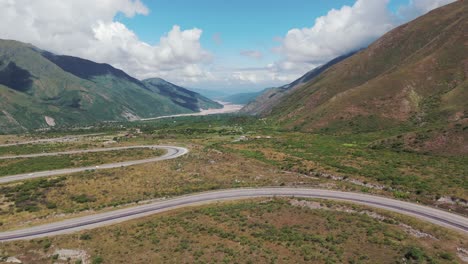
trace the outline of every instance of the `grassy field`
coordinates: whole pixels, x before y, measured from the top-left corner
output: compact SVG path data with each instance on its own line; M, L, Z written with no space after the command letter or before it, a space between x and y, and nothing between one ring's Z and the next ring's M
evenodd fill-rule
M4 146L0 146L0 156L28 154L47 152L53 152L71 150L98 148L108 147L114 144L113 140L117 132L109 135L104 134L92 136L82 136L67 140L63 140L63 142L52 142L33 143L20 145ZM39 134L34 136L30 135L21 136L0 136L0 142L8 144L9 143L27 142L36 140L66 137L67 133L55 133ZM118 144L124 144L125 140L123 138ZM74 132L73 135L77 135ZM14 140L10 139L13 137Z
M123 161L143 159L162 155L165 151L157 149L143 149L138 149L116 150L105 152L87 153L53 156L49 156L29 158L21 158L0 160L0 176L10 175L33 172L69 168L90 166Z
M365 207L327 201L287 199L261 199L235 202L228 202L178 210L116 225L78 233L43 239L5 243L0 250L1 257L15 256L27 263L143 263L458 263L464 255L456 248L467 248L467 238L427 224L395 214L370 210ZM74 250L74 256L64 249Z
M316 134L286 131L278 127L276 123L268 120L239 116L224 117L213 116L188 119L158 120L160 121L136 124L155 139L189 142L196 140L208 147L224 152L240 155L250 160L256 160L282 171L288 171L311 176L339 179L349 182L359 183L359 191L376 192L396 198L422 202L433 206L441 197L453 201L448 204L439 205L467 214L468 155L445 155L413 151L399 146L386 146L380 144L390 138L397 138L411 131L414 127L399 126L394 128L375 132L342 134L337 132ZM417 133L421 137L427 133L424 129Z
M232 153L224 153L217 150L200 145L188 145L190 153L174 160L143 164L136 166L79 173L61 177L54 177L1 185L0 212L0 230L56 220L81 214L90 214L98 210L112 209L117 206L131 205L140 201L216 189L255 186L303 185L320 187L325 181L293 173L286 173L262 162L245 158L238 154Z
M275 165L281 169L311 175L330 174L346 178L355 178L364 183L374 183L381 186L398 198L408 198L421 201L429 204L443 196L448 196L468 200L468 173L468 156L443 156L427 155L413 152L397 151L390 149L373 149L368 146L373 140L373 135L348 136L342 136L296 133L290 133L272 134L271 138L263 138L257 139L253 135L250 140L220 145L219 150L230 149L247 157L252 158Z
M36 153L41 147L52 151L101 147L103 140L119 139L113 146L152 144L169 144L189 147L190 153L178 159L135 166L101 171L92 171L57 177L0 185L0 230L53 221L134 204L141 201L208 190L255 186L303 186L365 192L445 207L466 214L468 209L461 200L442 204L436 202L441 197L450 197L466 199L468 161L466 156L437 156L397 150L390 148L373 148L371 143L401 133L399 129L388 131L355 135L306 134L297 132L283 131L267 121L242 116L210 116L157 120L149 122L124 124L129 131L139 127L143 133L132 139L124 139L116 134L97 137L93 140L55 144L25 145ZM129 153L98 153L75 157L54 157L26 160L9 161L0 167L0 171L23 170L27 168L54 168L103 163L120 160L128 154L130 159L136 159L134 150ZM17 153L22 147L11 147L3 153ZM143 155L154 155L143 151Z

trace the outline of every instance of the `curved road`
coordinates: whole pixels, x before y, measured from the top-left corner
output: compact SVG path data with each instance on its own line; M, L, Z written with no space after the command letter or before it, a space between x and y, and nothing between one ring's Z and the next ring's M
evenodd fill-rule
M234 200L259 197L290 196L327 199L346 201L384 209L415 217L438 225L454 229L460 232L468 233L468 219L462 216L420 205L372 195L317 189L295 188L259 188L257 189L234 189L201 193L160 201L154 201L147 204L113 211L66 220L54 223L17 230L4 232L0 232L0 241L23 240L69 233L78 231L121 222L182 207L192 206L226 200ZM168 152L162 156L139 160L129 161L77 168L65 169L30 173L0 177L0 184L15 181L71 173L89 170L115 168L176 158L189 152L186 148L170 146L147 145L143 146L133 146L70 151L51 153L43 153L0 157L0 159L25 158L108 151L141 148L163 149ZM58 139L47 139L26 143L52 142ZM21 144L22 143L2 145L4 146Z
M101 226L113 224L137 218L178 208L197 205L226 200L233 200L262 197L287 196L328 199L346 201L384 209L411 216L442 226L454 229L461 233L468 234L468 219L458 215L428 207L416 204L375 196L365 194L318 189L296 188L260 188L256 189L233 189L201 193L160 201L155 201L148 204L87 216L62 221L18 230L3 232L0 233L0 241L24 240L68 233L95 228Z
M105 164L94 166L81 167L37 172L12 175L0 177L0 184L16 181L50 176L80 172L89 170L106 169L130 166L140 164L171 159L176 158L188 153L188 149L181 147L153 145L143 145L141 146L132 146L108 148L103 148L87 150L79 150L50 153L42 153L0 157L0 159L27 158L35 157L52 156L71 154L111 151L115 150L136 149L140 148L161 149L168 151L164 155L152 158L137 160Z

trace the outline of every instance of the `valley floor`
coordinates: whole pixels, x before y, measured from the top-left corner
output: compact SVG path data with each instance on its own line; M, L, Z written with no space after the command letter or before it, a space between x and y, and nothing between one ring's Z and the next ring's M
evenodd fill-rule
M20 259L26 263L117 263L451 263L466 260L468 240L458 234L428 225L405 217L350 204L326 201L291 198L278 198L230 202L179 210L107 227L44 239L4 243L0 251L0 256Z
M218 114L222 114L235 113L239 111L243 106L243 105L232 104L230 103L218 101L218 103L222 104L224 108L218 109L215 108L211 109L202 109L199 113L180 114L164 116L162 116L151 118L145 118L138 120L140 121L144 121L155 120L160 119L177 117L192 116L202 116Z
M11 183L0 184L0 230L4 231L129 207L148 201L203 191L231 188L273 186L317 188L361 192L426 204L467 214L466 200L468 161L465 155L447 156L406 151L385 147L373 147L377 141L398 135L401 131L387 131L344 135L310 134L281 130L269 121L233 115L211 115L118 124L110 124L90 132L102 134L80 137L76 140L0 147L1 156L95 148L156 144L184 146L191 152L174 160L106 170L98 170ZM0 257L13 256L38 263L66 258L63 249L72 249L84 263L121 263L158 259L164 262L204 263L209 258L227 262L234 262L239 259L251 259L252 263L323 262L331 258L336 263L391 263L409 261L448 263L468 258L467 235L438 227L399 215L354 205L322 201L305 202L284 198L221 203L186 209L74 234L22 242L12 242L1 244ZM119 153L103 152L101 156L72 155L60 158L27 159L14 162L35 164L34 170L64 168L64 166L106 162L116 159ZM0 136L0 143L34 140L38 137ZM131 250L118 247L118 241L131 241L137 239ZM231 230L239 220L238 215L247 215L247 225ZM2 163L0 169L6 175L15 165ZM41 137L61 137L68 131L57 131ZM142 151L136 157L128 152L129 160L154 154ZM350 245L351 241L359 241L355 248ZM156 224L168 220L167 225L160 226ZM329 210L337 205L343 209ZM310 214L307 221L302 214ZM290 213L299 208L301 213ZM322 222L324 226L317 225L314 221ZM370 251L357 251L366 247ZM374 213L358 213L362 210ZM276 223L274 219L284 219ZM373 217L382 214L386 217Z

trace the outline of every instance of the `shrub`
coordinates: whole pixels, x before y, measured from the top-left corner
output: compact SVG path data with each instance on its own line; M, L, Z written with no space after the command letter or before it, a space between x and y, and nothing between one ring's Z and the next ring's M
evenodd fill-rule
M449 260L453 260L454 259L453 255L447 252L444 252L440 254L440 257L443 259Z
M417 247L412 246L412 247L409 248L406 253L405 256L406 259L411 260L421 261L425 258L425 254L423 250Z
M47 208L50 209L56 209L57 207L58 206L54 203L50 202L49 201L46 205Z
M50 248L52 244L49 240L45 240L43 245L43 249L46 250Z
M92 263L93 264L99 264L103 263L104 260L103 259L101 256L97 256L93 258Z
M82 194L80 195L73 196L72 195L71 200L78 203L85 203L97 201L96 200L94 197L87 196L86 194Z
M91 235L87 234L82 234L79 239L82 240L90 240L91 239Z

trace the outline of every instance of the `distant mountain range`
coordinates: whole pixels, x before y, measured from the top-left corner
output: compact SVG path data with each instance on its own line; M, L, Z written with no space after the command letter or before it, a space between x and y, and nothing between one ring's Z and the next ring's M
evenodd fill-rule
M196 88L191 88L189 89L200 94L213 100L223 100L221 99L232 94L228 92L219 90L204 89Z
M239 93L226 96L220 99L223 101L228 102L234 104L245 105L253 101L260 95L264 93L267 89L263 89L265 90L254 92Z
M408 125L416 127L428 127L439 124L448 127L456 123L463 129L468 122L468 39L468 1L457 1L433 11L384 35L367 48L349 56L338 58L320 68L313 71L287 86L268 90L251 103L244 107L243 112L274 119L287 128L304 131L370 131L402 125Z
M151 79L140 81L124 72L107 64L102 64L76 57L56 55L39 49L31 45L11 40L0 40L0 132L15 132L48 127L72 125L79 126L101 121L120 121L174 114L197 112L201 109L212 108L221 108L221 105L203 96L160 79Z
M143 84L153 92L170 98L174 103L196 112L197 112L201 109L218 108L222 108L222 105L207 98L208 97L203 96L198 93L176 85L166 81L160 78L150 78L142 81Z
M225 91L212 90L200 89L199 89L194 88L190 89L209 98L214 100L231 103L234 104L244 105L252 101L259 95L263 93L266 89L259 91L254 92L246 91L247 92Z

